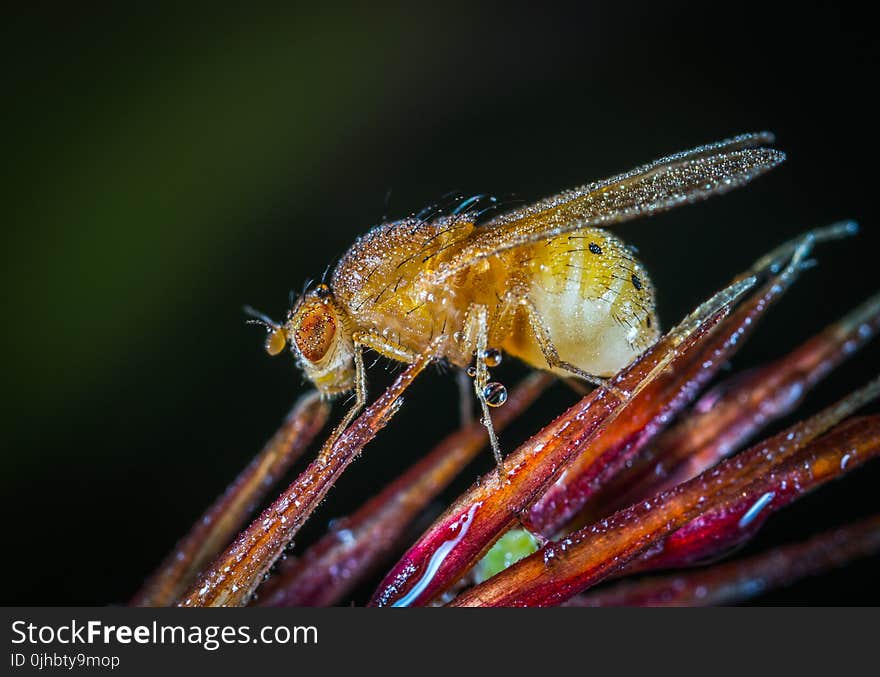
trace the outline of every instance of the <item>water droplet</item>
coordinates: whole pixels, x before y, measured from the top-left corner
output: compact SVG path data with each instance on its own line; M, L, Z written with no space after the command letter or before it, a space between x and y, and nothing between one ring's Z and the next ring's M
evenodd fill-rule
M473 379L476 375L476 367L474 366L469 366L466 371L467 375Z
M484 351L481 356L486 365L491 368L499 365L502 361L502 355L499 350L490 348Z
M746 512L741 518L738 524L739 528L746 528L749 524L753 522L765 507L772 502L775 497L775 491L771 491L763 494Z
M486 385L483 391L483 396L485 397L488 404L493 407L498 407L502 405L507 401L508 393L506 388L503 384L496 382L491 382Z

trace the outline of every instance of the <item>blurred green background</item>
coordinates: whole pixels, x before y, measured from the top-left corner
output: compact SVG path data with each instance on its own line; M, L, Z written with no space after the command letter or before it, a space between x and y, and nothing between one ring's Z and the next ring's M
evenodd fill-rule
M865 227L859 240L822 247L819 267L807 274L736 361L742 367L776 357L877 290L877 207L870 183L874 180L877 44L860 9L830 4L789 12L751 6L596 3L537 9L440 4L247 11L220 5L188 11L44 7L9 13L4 21L3 228L3 439L0 463L6 561L18 572L16 586L3 588L2 603L96 603L123 602L262 443L304 387L290 358L265 358L260 331L243 323L243 303L281 317L288 293L335 261L358 234L384 218L409 214L454 189L531 200L690 146L749 130L771 128L790 157L786 166L744 191L623 229L653 273L666 326L770 247L804 228L851 216ZM432 440L454 426L455 392L450 377L432 373L415 387L402 414L342 480L303 537L304 542L379 487L427 449L412 438L430 420ZM773 521L754 547L767 547L876 509L876 470L868 469ZM798 586L762 601L879 601L874 560ZM880 368L876 344L834 375L804 406L809 412L860 383ZM571 399L560 390L504 438L508 449ZM460 489L491 463L488 452L456 487ZM371 376L375 393L388 376L378 367ZM509 380L522 371L507 365Z

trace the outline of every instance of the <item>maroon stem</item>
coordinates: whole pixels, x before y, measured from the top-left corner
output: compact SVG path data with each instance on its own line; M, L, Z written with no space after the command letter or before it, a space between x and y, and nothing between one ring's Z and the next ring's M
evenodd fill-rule
M383 561L399 543L407 526L487 444L486 428L479 422L475 422L448 436L433 451L348 517L336 520L327 534L300 557L285 560L278 573L260 588L259 606L327 606L337 603ZM492 417L495 430L500 431L521 414L554 379L549 373L535 372L529 376L515 389L503 407L494 411Z
M329 408L314 391L300 398L273 437L195 524L189 533L178 542L173 550L130 602L130 606L167 606L175 602L193 581L198 574L232 539L269 491L306 449L324 425L329 414Z
M432 359L426 355L405 369L388 389L339 436L325 444L316 460L226 549L199 578L179 602L180 606L241 606L246 604L274 562L280 557L295 535L342 473L380 429L384 427L400 406L402 393Z

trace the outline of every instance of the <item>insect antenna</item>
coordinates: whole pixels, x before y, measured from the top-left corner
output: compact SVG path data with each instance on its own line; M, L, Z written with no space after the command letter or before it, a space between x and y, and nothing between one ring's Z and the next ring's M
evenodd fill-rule
M271 356L279 355L284 349L287 344L287 338L286 333L282 325L276 322L264 314L256 310L250 306L247 305L242 308L246 314L252 318L246 321L247 324L256 324L262 326L267 330L267 334L264 346L266 352Z
M243 312L252 319L246 320L246 324L255 324L263 326L269 330L276 330L281 326L265 314L248 305L243 306Z

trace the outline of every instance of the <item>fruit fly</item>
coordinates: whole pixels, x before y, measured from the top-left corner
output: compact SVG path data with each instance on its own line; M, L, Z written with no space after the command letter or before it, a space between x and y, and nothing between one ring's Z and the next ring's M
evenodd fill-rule
M359 238L338 262L329 281L307 290L292 305L283 324L256 315L268 331L265 350L273 356L289 347L307 377L325 397L354 391L356 402L333 433L338 436L365 405L367 390L363 351L367 348L395 361L442 360L466 371L471 378L496 460L501 465L501 454L488 409L503 404L507 393L502 384L491 382L489 372L506 352L536 368L599 385L633 360L659 336L653 287L647 272L626 245L608 229L620 223L696 201L739 187L785 160L782 152L765 146L774 140L770 133L746 134L669 156L614 177L586 185L500 215L478 226L475 201L467 200L450 214L428 219L416 217L380 224Z

